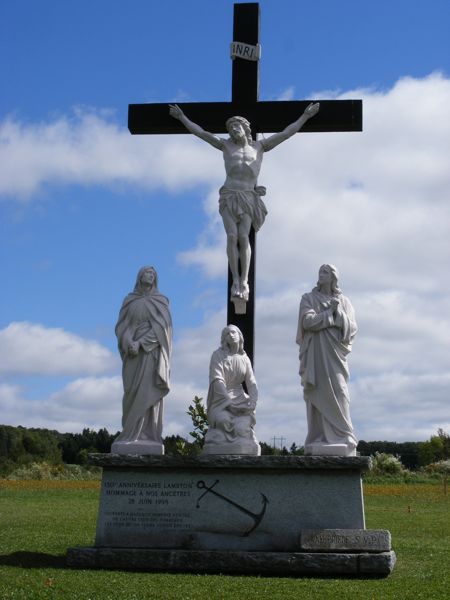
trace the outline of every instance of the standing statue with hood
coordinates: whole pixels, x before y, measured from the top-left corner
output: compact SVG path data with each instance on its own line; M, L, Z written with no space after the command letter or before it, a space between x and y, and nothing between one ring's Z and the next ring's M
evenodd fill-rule
M305 454L322 455L355 456L357 443L350 416L349 405L350 401L348 387L349 372L347 364L347 356L350 352L357 329L353 307L348 299L342 293L338 285L339 273L332 264L325 264L320 267L317 285L311 292L303 295L300 305L297 339L300 349L300 372L307 412L308 432L305 444Z
M121 454L164 454L164 448L162 439L163 399L169 391L170 360L172 341L172 323L168 299L159 292L157 285L157 273L153 267L146 266L141 268L138 273L134 291L127 295L122 305L115 331L123 364L122 374L124 391L123 402L122 432L112 445L111 452Z

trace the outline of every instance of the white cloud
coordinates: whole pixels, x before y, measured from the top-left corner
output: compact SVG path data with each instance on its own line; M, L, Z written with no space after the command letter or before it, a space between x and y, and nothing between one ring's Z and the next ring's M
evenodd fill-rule
M279 95L278 100L282 101L286 101L293 100L294 98L295 89L294 86L289 86L289 87L282 91L283 92Z
M213 188L206 196L203 203L203 208L208 217L207 225L198 237L196 247L178 254L178 262L186 266L197 265L206 272L208 277L213 277L220 276L227 270L227 259L224 250L226 240L222 220L218 211L218 197L217 188Z
M9 414L13 414L15 417L18 407L22 392L22 388L18 385L14 385L0 382L0 404L2 411L2 418L7 419Z
M24 322L13 322L0 331L0 373L5 374L71 375L84 373L89 374L96 374L117 369L119 360L107 349L94 340L87 340L58 328L47 328L39 324Z
M164 187L169 190L185 189L205 180L216 182L216 178L220 176L222 158L219 153L213 153L200 142L188 135L167 139L172 136L131 136L127 129L120 127L109 115L85 109L77 109L71 117L64 116L38 124L23 123L12 116L0 123L0 196L21 200L31 200L45 185L90 185L97 184L115 187L119 184L137 186L152 190Z
M367 440L397 440L406 441L427 439L440 428L450 431L450 422L447 397L450 381L450 371L438 373L417 373L405 374L394 371L361 378L352 384L353 402L353 420L359 427L359 438Z
M81 431L84 426L96 429L103 427L107 427L111 433L121 429L121 402L123 393L122 380L120 376L113 377L94 377L80 378L71 382L61 390L50 395L47 401L40 402L37 409L44 417L52 414L51 421L59 423L58 430L71 431Z
M122 381L120 376L112 377L94 377L80 378L71 382L63 388L43 399L31 399L27 389L0 383L0 404L2 408L2 423L6 424L55 429L61 432L81 432L84 427L99 429L105 427L112 433L121 429L121 415Z

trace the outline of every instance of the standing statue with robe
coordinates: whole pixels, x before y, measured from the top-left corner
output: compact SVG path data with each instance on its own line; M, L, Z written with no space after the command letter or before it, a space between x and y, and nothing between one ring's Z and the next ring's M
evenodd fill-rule
M300 349L300 372L307 412L308 432L305 444L305 454L324 455L355 456L357 443L350 416L349 406L350 402L348 387L349 372L347 361L357 329L353 307L348 299L342 293L338 285L338 271L333 265L325 264L320 267L317 285L311 292L303 295L300 305L297 339Z
M141 267L138 273L134 291L127 295L122 305L115 330L123 366L122 372L124 389L123 404L122 432L112 445L112 452L120 454L164 454L164 448L162 439L163 399L169 392L170 359L172 343L172 323L168 299L157 290L157 274L154 267Z

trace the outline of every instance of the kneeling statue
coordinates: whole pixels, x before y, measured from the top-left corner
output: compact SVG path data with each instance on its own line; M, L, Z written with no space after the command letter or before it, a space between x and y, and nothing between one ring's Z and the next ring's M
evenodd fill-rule
M212 355L210 363L209 386L207 401L207 415L209 427L205 439L203 454L242 455L260 455L261 451L254 432L255 421L255 410L258 397L258 390L251 363L243 348L244 344L243 336L239 328L233 325L229 325L222 330L221 345ZM245 382L248 393L244 392L243 382Z

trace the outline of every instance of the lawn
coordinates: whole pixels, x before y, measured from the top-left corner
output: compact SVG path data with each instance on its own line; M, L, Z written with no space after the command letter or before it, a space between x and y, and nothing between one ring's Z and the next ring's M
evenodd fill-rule
M67 599L93 600L194 599L283 599L352 600L419 599L429 600L450 598L450 495L444 495L442 486L437 484L414 484L365 485L366 527L390 529L398 561L392 575L385 579L283 578L139 573L116 571L72 570L65 566L65 552L68 547L93 545L100 483L85 481L0 481L0 600Z

